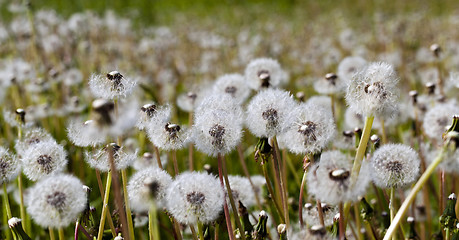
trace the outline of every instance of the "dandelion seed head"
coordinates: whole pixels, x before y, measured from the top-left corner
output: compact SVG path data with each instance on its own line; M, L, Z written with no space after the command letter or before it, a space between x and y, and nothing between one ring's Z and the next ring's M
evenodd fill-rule
M396 110L398 94L397 84L398 80L396 73L392 65L382 62L369 63L364 69L354 75L351 81L349 82L346 95L346 100L350 108L355 112L364 116L372 115L380 117L389 117L393 115Z
M333 94L337 94L343 92L344 92L346 86L346 82L340 79L338 75L332 73L328 73L325 77L319 79L319 80L315 81L313 86L315 91L319 93L320 94L326 94L324 95Z
M27 178L33 181L36 181L45 177L59 173L63 171L67 164L67 154L62 145L57 144L54 140L47 140L35 144L27 149L21 157L23 169L23 171Z
M258 137L272 137L281 133L288 127L289 120L288 115L294 108L297 105L290 93L282 90L274 89L261 90L255 97L254 96L247 107L246 116L246 125L251 132Z
M224 192L218 180L213 176L206 173L186 172L177 176L168 189L166 197L168 210L180 223L187 224L197 224L198 221L206 224L216 220L222 210L224 201Z
M345 58L339 63L337 71L337 76L345 82L347 83L350 82L354 74L360 71L367 63L367 61L361 57L357 56L352 56L354 57L347 57Z
M447 103L445 104L439 104L427 111L424 117L423 126L424 131L427 136L439 144L443 143L442 142L442 136L445 132L447 127L451 125L453 116L459 114L459 108L456 104Z
M33 128L29 129L26 129L23 136L22 140L20 140L16 141L15 148L16 152L20 155L24 154L28 148L33 147L34 145L44 141L54 141L53 137L45 130L42 128Z
M372 179L377 186L384 188L394 188L403 187L415 181L419 173L420 165L420 161L418 155L411 147L400 144L385 144L376 150L371 159Z
M317 204L306 203L303 208L303 219L306 223L309 226L320 225L319 212L317 205ZM335 206L330 205L323 203L321 203L322 211L324 218L325 227L327 227L333 225L334 216L338 213L338 208Z
M95 97L107 99L113 99L123 97L127 97L134 89L136 85L136 80L129 78L125 78L122 74L117 71L111 71L104 76L95 74L91 75L89 82L89 86L92 93Z
M99 170L103 172L106 172L110 170L109 151L108 147L113 149L113 159L115 164L115 168L119 170L124 169L128 167L133 164L137 157L137 151L132 153L133 152L126 152L123 147L119 146L115 144L110 144L92 152L86 152L85 156L85 160L91 167Z
M14 180L19 173L21 169L21 167L20 163L16 158L16 157L9 152L6 148L0 146L0 183L5 184L10 181Z
M247 83L249 87L255 90L259 90L265 88L271 88L279 86L282 81L283 76L283 72L279 64L276 60L268 58L259 58L251 61L247 66L245 70L245 76Z
M246 208L249 208L255 205L256 203L255 193L248 179L244 177L238 176L233 176L228 176L229 181L235 203L238 203L240 200ZM229 202L229 196L230 195L226 194L227 202Z
M149 152L145 152L142 156L143 157L139 157L134 161L133 166L133 168L138 171L146 168L153 167L158 167L158 164L156 158L153 154ZM164 154L160 156L161 164L164 168L166 166L168 161L168 157L167 154Z
M29 195L26 202L27 204L27 211L35 222L37 224L43 227L51 227L56 228L65 227L76 221L79 214L85 209L87 202L86 193L81 182L75 177L68 175L56 175L44 179L35 184L29 191Z
M151 207L154 201L159 209L163 208L165 205L164 198L166 194L166 190L172 182L172 179L167 172L156 167L150 167L139 171L134 174L129 181L127 188L128 192L129 200L131 203L131 208L136 212L148 212Z
M244 76L237 74L227 74L218 78L214 84L213 89L214 94L226 94L234 98L237 103L243 103L248 97L250 93L250 89L249 89L245 80Z

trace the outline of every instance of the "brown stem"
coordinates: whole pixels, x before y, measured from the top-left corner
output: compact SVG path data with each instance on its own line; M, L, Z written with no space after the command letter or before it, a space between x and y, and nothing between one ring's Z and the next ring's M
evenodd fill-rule
M156 156L157 164L160 169L163 169L162 163L161 162L160 155L158 147L154 146L154 151Z
M273 155L273 163L275 171L275 174L278 182L278 186L280 190L281 196L281 201L283 208L285 222L287 226L287 228L289 227L289 223L288 218L289 220L288 210L287 195L285 187L284 179L281 171L282 167L279 160L280 160L280 155L276 137L273 138L274 151L272 155Z
M237 149L239 160L243 169L243 171L249 182L252 188L255 193L255 199L259 210L262 210L262 207L258 194L256 194L256 190L255 186L252 181L246 164L243 156L242 147L243 146L239 145L238 144Z
M323 212L322 206L320 205L322 205L320 200L316 200L318 212L320 223L321 225L325 227Z
M339 215L340 213L339 220L339 240L344 240L344 218L343 203L340 203L339 206Z
M172 157L174 168L174 172L176 177L179 173L177 159L176 150L172 150Z
M231 222L231 220L228 207L226 202L226 198L224 198L224 211L225 219L227 227L228 233L230 240L235 240L235 238ZM219 178L221 185L221 186L224 190L224 185L222 169L222 161L221 156L219 153L217 158L218 162L218 166Z
M302 218L303 202L304 188L306 176L306 171L304 171L302 180L300 189L299 198L299 213L298 211L299 216L300 228L304 227L303 216Z
M122 233L125 239L130 239L129 233L127 227L127 222L126 215L123 202L123 199L119 182L118 172L116 169L114 161L114 154L113 149L112 147L108 147L109 155L110 170L112 173L113 179L112 177L112 182L114 189L115 201L118 208L119 215L121 223L121 227Z

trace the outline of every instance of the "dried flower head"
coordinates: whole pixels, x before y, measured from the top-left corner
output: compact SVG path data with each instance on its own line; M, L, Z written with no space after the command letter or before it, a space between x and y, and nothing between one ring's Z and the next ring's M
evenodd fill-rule
M17 176L21 169L21 167L20 163L16 158L15 156L11 154L8 150L3 147L0 146L0 184L4 184L11 181Z
M86 151L85 158L86 162L93 168L97 169L101 171L106 172L110 170L109 152L108 148L112 148L113 152L113 158L115 165L116 169L124 169L128 167L136 160L137 156L137 151L133 153L127 152L124 149L124 148L114 143L112 143L98 150L93 151L92 153Z
M272 137L285 131L289 124L289 120L288 116L297 104L292 97L289 92L277 89L267 89L261 91L254 97L252 99L247 107L246 116L246 125L253 134L258 137Z
M413 182L418 176L420 168L420 160L417 153L411 147L400 144L385 144L375 151L371 159L371 176L375 184L380 187L387 188L392 188L403 187Z
M320 225L319 212L317 204L307 203L306 203L303 208L303 219L306 223L308 226ZM336 206L332 206L324 203L321 203L322 212L323 214L325 227L327 227L333 225L334 216L338 213L338 209Z
M352 169L352 163L348 156L338 151L326 151L321 154L320 161L314 164L309 170L307 175L308 193L325 203L336 205L339 203L349 201L353 201L357 200L359 196L363 196L369 181L367 174L360 174L355 184L352 186L350 173ZM361 172L364 172L366 163L362 167Z
M337 74L339 78L346 82L350 82L354 74L360 71L367 63L367 61L361 57L357 56L353 56L351 57L347 57L342 60L338 65Z
M389 64L382 62L375 62L368 65L358 73L356 73L348 85L346 96L346 100L350 108L354 110L355 112L364 116L373 115L384 117L391 116L396 109L396 104L398 96L397 85L398 79L394 68Z
M89 83L90 89L93 95L99 98L109 99L113 99L123 97L125 97L131 93L136 85L136 80L129 78L125 78L120 72L116 71L111 71L104 76L102 75L93 74L90 78Z
M165 205L164 198L166 194L166 190L172 182L172 179L168 173L158 168L154 167L150 167L137 172L132 176L129 182L127 187L129 198L131 204L131 208L136 212L148 212L152 205L154 200L155 204L156 202L157 207L161 209Z
M336 127L331 112L326 110L320 106L308 103L303 103L298 106L290 113L288 118L292 120L286 131L279 135L279 141L284 143L283 145L287 147L290 151L298 154L307 152L311 153L319 151L325 147L334 135L336 131Z
M27 205L27 211L35 222L37 224L43 227L51 227L56 228L65 227L76 221L79 214L85 209L87 202L86 192L83 187L82 183L75 177L68 175L57 175L43 179L30 189L28 195L26 203Z
M247 66L245 70L245 76L247 83L249 87L255 90L259 90L265 88L274 88L278 86L282 81L283 76L283 72L279 64L276 60L268 58L259 58L251 61Z
M199 222L207 224L215 220L220 214L223 208L224 198L224 192L218 180L213 176L206 173L188 172L181 174L173 181L168 190L166 197L168 211L181 223L186 224L196 224Z
M244 76L234 73L236 74L227 74L219 77L214 84L213 89L213 94L226 94L230 96L235 99L237 103L243 103L248 97L250 93L250 89L248 87Z
M35 144L27 149L21 157L24 175L25 174L29 180L35 181L54 174L59 173L63 171L67 164L67 154L62 145L57 144L54 140L47 140Z
M437 142L437 144L442 144L442 136L445 132L448 126L450 126L454 115L459 115L459 107L452 103L447 103L445 104L439 104L432 108L425 114L423 124L423 128L426 135L433 140Z

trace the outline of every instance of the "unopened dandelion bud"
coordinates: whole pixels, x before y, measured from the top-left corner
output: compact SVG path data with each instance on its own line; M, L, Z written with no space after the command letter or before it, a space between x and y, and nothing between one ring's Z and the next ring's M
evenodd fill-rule
M114 109L114 103L111 101L104 99L97 99L93 101L92 105L93 109L97 114L96 118L95 120L101 125L111 125L113 121L111 115L111 114Z
M19 108L14 112L16 112L18 119L22 124L25 124L25 117L26 113L24 109L20 108Z
M8 222L9 228L12 230L14 237L15 235L14 239L21 240L31 240L31 239L25 232L22 227L22 223L21 225L22 220L18 218L14 217L8 220Z
M455 211L455 207L457 199L456 195L453 193L451 194L450 194L447 201L446 206L442 214L439 219L441 225L445 230L448 229L451 231L453 231L457 223L457 219Z
M360 205L362 209L361 211L361 215L362 219L366 221L370 221L373 218L374 214L374 210L371 206L366 200L367 199L363 198L360 201Z
M370 141L373 143L374 149L375 150L379 148L380 144L380 139L378 135L375 134L370 137Z
M442 51L442 49L439 44L432 44L430 47L430 51L433 53L436 58L439 58Z
M385 229L389 228L391 220L390 221L390 217L388 213L389 212L383 211L380 216L381 217L381 221L380 221L382 225L383 228Z
M289 239L287 237L287 228L285 224L279 224L277 228L277 231L279 235L279 240L285 240Z
M297 92L296 95L295 95L298 100L298 101L303 102L305 101L305 93L301 91L299 92Z
M427 90L427 92L429 95L433 95L435 92L436 85L434 83L430 82L427 82L425 86Z
M243 228L246 236L248 238L250 237L253 230L253 227L249 219L249 214L246 207L245 207L241 201L239 201L238 208L239 216L241 217L242 221Z
M253 231L252 238L255 240L262 240L266 239L267 235L268 235L267 226L268 215L267 214L264 210L262 210L259 215L259 219L258 222L254 228L254 233Z
M256 162L261 156L262 162L260 163L264 164L265 163L272 152L273 148L270 146L268 138L260 138L258 141L257 145L255 147L255 158Z
M415 90L413 90L409 92L409 96L411 97L412 103L414 105L416 105L418 100L417 101L418 96L418 92Z

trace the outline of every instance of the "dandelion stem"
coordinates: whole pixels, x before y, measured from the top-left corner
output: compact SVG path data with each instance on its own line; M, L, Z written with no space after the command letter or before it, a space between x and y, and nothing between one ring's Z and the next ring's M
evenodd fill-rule
M9 219L13 218L12 217L12 215L9 203L7 190L6 186L6 182L4 182L3 185L3 196L4 204L8 220Z
M50 240L55 240L55 238L53 230L50 226L48 229L49 230L49 234Z
M238 212L238 208L235 203L233 195L228 177L227 169L226 165L226 161L224 157L225 156L220 155L221 160L222 164L223 175L226 185L228 195L235 219L236 224L240 231L243 231L243 228L241 223L240 220ZM244 240L245 240L245 234L241 234L241 239ZM199 228L199 224L198 222L198 226Z
M284 217L287 228L288 230L289 224L288 204L287 201L287 192L283 175L283 174L282 168L286 166L281 166L280 161L280 154L276 136L274 136L273 139L274 150L273 157L274 160L273 165L274 163L276 173L276 177L279 177L279 183L281 195L282 205L283 205Z
M161 162L160 155L158 147L154 146L154 149L155 153L158 166L160 169L163 169L162 163Z
M112 179L112 175L110 170L107 175L107 179L106 186L103 203L103 207L102 210L100 223L99 228L97 239L98 240L102 240L102 236L103 236L105 220L107 215L108 207L109 196Z
M96 169L95 172L96 172L96 176L99 187L101 198L104 199L104 191L101 178L100 175L100 171ZM112 234L113 237L116 237L116 231L114 226L113 221L110 214L108 214L107 219L108 217L108 221ZM107 212L110 212L109 206L107 204Z
M247 166L245 162L242 150L242 146L240 145L237 146L238 157L240 162L243 169L243 171L249 181L250 184L254 192L256 192L256 189L251 179L250 174L248 170ZM255 194L255 199L259 210L262 210L262 207L258 194Z
M198 234L197 234L195 229L193 225L191 224L190 223L189 227L192 234L191 233L193 240L199 240L198 238Z
M189 144L188 149L188 153L189 167L189 171L191 171L192 172L194 168L193 163L193 144ZM190 112L189 115L189 126L192 126L193 124L193 112Z
M395 189L392 187L390 190L390 198L389 205L390 213L390 217L391 223L393 222L395 214L394 202L395 198ZM396 236L395 236L391 239L396 240Z
M64 240L65 239L64 230L62 227L58 229L58 232L59 240Z
M440 170L440 190L439 207L439 212L443 212L445 205L445 172L442 170Z
M387 144L388 140L387 139L387 135L385 126L385 122L383 118L380 118L381 130L382 138L382 142L383 144Z
M339 206L339 236L339 240L344 240L345 227L344 224L344 218L343 203L340 203Z
M31 231L29 221L27 218L25 209L24 205L23 188L23 184L22 173L19 173L18 176L18 184L20 203L20 213L21 219L23 219L22 224L23 228L26 230L26 234L28 232L30 233ZM22 140L23 130L21 122L18 127L18 140L20 141Z
M325 227L325 225L323 213L322 204L320 200L316 200L316 201L318 212L320 224Z
M174 172L176 177L179 173L177 159L176 150L172 150L172 157L174 168Z
M267 168L267 163L263 163L262 165L263 173L265 177L268 190L269 194L271 195L271 199L272 199L278 212L279 216L280 216L282 221L285 222L285 220L283 212L281 207L280 206L274 193L274 191L271 185L271 182L268 175Z
M355 220L357 231L358 239L360 240L364 239L362 232L360 231L361 227L361 222L358 206L356 205L354 205L354 210Z
M159 240L160 238L158 227L157 211L157 207L155 203L153 203L150 208L148 215L149 219L149 239L152 240Z
M235 240L234 231L233 233L232 225L229 212L228 207L226 200L226 198L224 198L224 211L225 219L227 227L229 238L231 240ZM222 188L224 188L223 174L222 169L222 159L221 154L218 154L217 160L218 162L219 179L221 184Z
M203 226L202 222L198 222L197 224L199 236L200 238L200 240L204 240L204 235ZM242 235L244 235L243 233Z
M304 171L301 183L300 191L299 196L299 213L298 211L299 216L300 228L304 227L303 216L302 218L303 202L304 188L306 177L306 171Z
M130 235L130 239L134 240L135 239L134 228L133 224L132 217L129 200L127 189L127 179L126 170L124 169L121 170L122 182L123 192L127 218L129 235Z
M397 228L408 209L410 205L414 200L417 194L420 190L425 184L433 173L436 168L441 162L443 160L446 153L449 141L445 143L441 151L430 165L422 175L413 188L401 206L390 225L383 240L388 240L392 237L395 232L396 228Z

